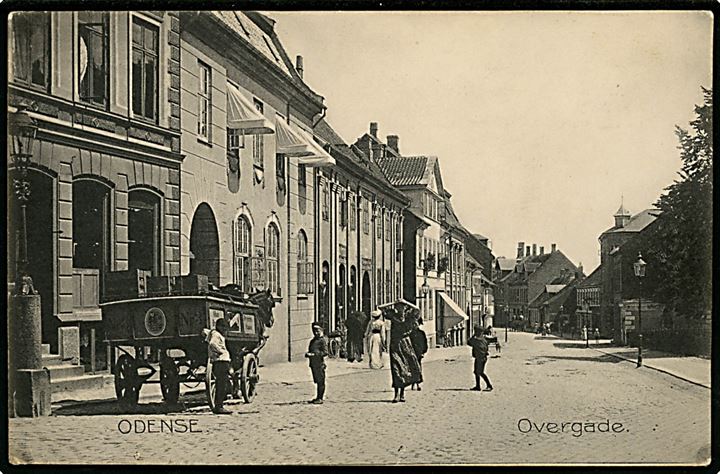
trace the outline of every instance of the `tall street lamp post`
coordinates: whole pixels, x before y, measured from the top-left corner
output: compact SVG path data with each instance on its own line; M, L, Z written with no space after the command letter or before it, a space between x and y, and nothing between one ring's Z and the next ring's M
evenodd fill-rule
M27 207L31 194L31 187L28 177L28 170L32 156L37 127L35 120L31 117L25 108L21 107L14 112L8 114L8 129L11 145L9 150L12 172L12 188L18 204L19 216L14 216L12 237L16 239L16 258L15 279L8 324L9 369L8 400L9 416L44 416L50 414L50 386L49 373L42 369L41 348L41 298L34 289L28 266L27 231Z
M638 260L633 265L635 275L638 279L639 286L638 303L638 352L637 367L642 367L642 348L643 344L642 325L641 313L642 291L642 280L645 275L646 269L646 262L642 258L641 254L638 252Z

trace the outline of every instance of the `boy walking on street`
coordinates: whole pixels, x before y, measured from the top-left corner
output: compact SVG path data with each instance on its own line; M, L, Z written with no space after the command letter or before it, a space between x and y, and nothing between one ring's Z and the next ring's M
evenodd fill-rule
M488 343L483 334L483 328L480 326L475 326L475 332L473 337L468 340L468 345L472 346L472 355L474 359L474 365L475 385L471 390L481 391L480 378L484 380L486 384L486 390L490 391L494 389L489 379L485 373L485 366L487 362L489 351Z
M326 370L325 358L328 354L328 340L324 335L324 331L321 325L317 323L312 323L312 329L314 336L309 344L308 351L304 356L309 359L309 364L313 377L313 381L317 386L317 397L307 403L315 404L323 404L323 400L325 389L325 368Z

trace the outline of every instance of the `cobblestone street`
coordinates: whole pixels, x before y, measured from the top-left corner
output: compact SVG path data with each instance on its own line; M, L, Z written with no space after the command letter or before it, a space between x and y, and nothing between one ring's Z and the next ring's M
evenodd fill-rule
M435 349L424 365L425 381L422 392L406 391L407 403L393 404L389 370L365 371L334 376L329 372L327 400L322 407L305 403L314 395L308 369L307 383L262 383L254 403L231 402L232 416L216 416L208 410L202 393L184 395L185 409L167 414L159 399L141 399L140 414L119 414L116 404L110 401L56 409L50 418L9 420L9 457L16 462L65 463L234 464L285 464L289 463L382 464L470 463L477 464L530 463L704 463L710 456L710 390L602 353L581 343L512 332L499 358L492 349L487 371L496 388L491 392L474 392L470 348ZM154 431L160 431L160 420L195 420L193 432L120 433L121 420L154 422Z

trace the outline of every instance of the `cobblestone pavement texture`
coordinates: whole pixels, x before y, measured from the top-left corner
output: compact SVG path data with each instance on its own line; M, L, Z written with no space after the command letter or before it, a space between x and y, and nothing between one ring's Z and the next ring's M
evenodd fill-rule
M710 455L710 390L647 368L636 369L634 364L584 347L584 343L512 332L499 357L493 352L486 369L496 390L479 392L468 390L473 383L470 347L431 350L424 364L425 381L420 392L407 390L407 403L392 404L389 370L360 370L361 365L331 360L325 405L307 405L315 392L307 367L302 381L262 380L254 403L229 402L234 414L223 416L211 414L200 392L183 394L183 407L165 408L158 396L148 392L134 414L121 413L115 401L55 404L53 417L9 420L9 453L13 462L135 464L422 464L589 463L706 463ZM157 432L163 421L196 420L194 433L164 432L122 434L128 422L148 425L152 421ZM622 424L622 432L599 432L605 422ZM563 432L554 432L565 422L582 422L584 431L572 431L573 425L566 424ZM586 423L594 423L594 433ZM548 423L558 423L554 430Z

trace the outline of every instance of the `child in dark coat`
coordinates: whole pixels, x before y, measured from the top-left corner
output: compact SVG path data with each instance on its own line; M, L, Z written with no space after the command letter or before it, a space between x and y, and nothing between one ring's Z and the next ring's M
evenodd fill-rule
M324 335L323 327L317 323L312 323L312 329L314 336L309 344L308 351L304 356L309 359L309 364L313 377L313 381L317 386L317 396L308 402L314 404L323 404L323 400L325 389L325 371L326 369L325 358L328 354L328 339Z

